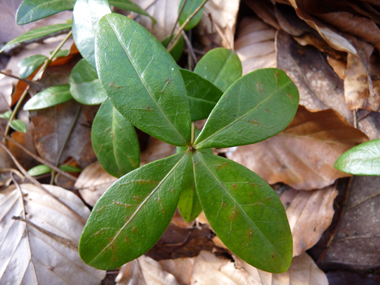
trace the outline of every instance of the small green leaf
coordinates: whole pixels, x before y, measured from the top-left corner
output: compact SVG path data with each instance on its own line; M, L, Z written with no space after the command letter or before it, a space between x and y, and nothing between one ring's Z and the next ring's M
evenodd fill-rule
M186 94L186 89L177 65L173 58L156 38L143 27L127 17L116 14L110 14L104 16L99 22L99 31L96 35L96 55L97 69L100 80L108 96L114 107L134 125L141 130L170 144L178 146L185 146L190 142L191 130L189 104Z
M0 113L0 118L2 118L8 120L9 120L12 114L12 111L7 111L5 112L1 114Z
M194 70L195 73L208 80L219 88L224 92L238 79L242 76L242 67L241 62L239 58L235 52L231 50L223 48L217 48L213 49L203 56L196 66Z
M285 272L291 264L293 251L292 237L286 214L283 206L277 195L269 185L255 173L235 162L221 157L200 152L196 152L193 156L196 189L202 206L208 221L222 242L234 253L251 265L259 269L275 273Z
M135 12L142 15L148 16L152 20L153 24L156 24L156 20L143 9L139 6L131 1L127 0L108 0L109 4L125 10Z
M61 57L65 57L69 55L70 54L70 50L61 50L63 49L59 50L56 54L53 59L55 59ZM51 51L50 54L51 55L54 51Z
M190 156L186 153L180 153L167 158L155 161L133 171L124 176L114 183L103 195L95 205L83 231L79 244L79 254L84 262L98 269L114 269L140 256L150 249L159 239L164 232L173 217L179 197L184 173Z
M182 36L181 36L178 42L174 47L170 53L176 62L181 58L183 52L184 46L184 40ZM162 41L162 44L165 48L168 43L169 38L169 36Z
M40 38L51 34L57 32L67 29L71 28L71 24L69 23L65 23L67 24L59 24L46 26L39 28L34 29L27 32L17 37L6 44L0 51L0 53L6 49L14 45L18 44L22 42L28 41Z
M14 130L19 131L21 132L26 133L27 129L27 127L25 123L23 121L19 120L14 120L10 122L10 125Z
M344 172L356 175L367 175L374 176L372 175L380 176L380 139L377 139L364 143L352 148L341 155L335 162L334 167L339 170Z
M83 170L81 169L80 168L68 165L61 165L59 168L64 171L67 172L80 172Z
M181 74L184 80L187 92L189 99L191 120L194 121L199 120L206 119L219 100L223 93L222 91L210 82L197 74L187 70L181 68Z
M61 85L50 87L38 93L31 98L24 106L23 110L34 110L43 109L60 104L61 103L71 100L73 98L70 92L70 85Z
M43 55L34 55L23 59L18 63L19 69L19 76L21 79L25 79L29 77L35 71L46 61L47 57Z
M101 104L108 97L100 82L97 75L96 69L86 60L82 58L75 66L72 70L69 80L70 86L70 92L74 99L79 102L86 105L94 105Z
M298 108L299 96L298 89L288 76L281 70L273 68L259 69L244 76L235 82L223 95L211 113L208 120L201 133L194 143L196 149L217 147L220 148L251 144L261 141L273 136L281 131L291 122Z
M95 33L97 29L99 20L105 15L112 12L107 0L77 0L74 7L73 14L73 25L72 30L75 43L78 49L81 54L91 65L95 67Z
M184 23L190 16L203 2L203 0L188 0L180 16L179 20L179 24L182 26ZM203 6L202 9L191 19L187 25L186 24L185 30L189 30L193 28L198 24L202 17L202 16L204 8ZM179 7L179 12L178 10L179 13L184 3L184 0L181 0Z
M37 176L45 174L51 172L52 170L51 168L47 166L42 164L43 165L38 165L32 168L27 171L29 175L33 176Z
M19 7L16 13L16 21L18 25L23 25L35 21L48 17L60 12L67 10L72 10L75 2L75 0L24 0Z
M116 177L120 177L133 170L139 166L140 156L139 144L136 132L134 126L126 119L112 106L111 102L107 99L101 106L97 113L92 126L91 137L93 148L98 159L102 166L107 172Z

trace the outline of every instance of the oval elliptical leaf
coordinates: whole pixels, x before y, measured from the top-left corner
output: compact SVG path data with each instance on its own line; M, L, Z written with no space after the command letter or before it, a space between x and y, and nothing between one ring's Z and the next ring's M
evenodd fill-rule
M107 172L116 177L120 177L140 166L140 155L139 144L136 132L134 126L126 119L112 106L111 102L107 99L101 106L96 115L92 126L91 139L94 150L97 157L102 166Z
M202 4L203 0L188 0L185 5L181 14L179 18L179 24L182 26L184 23L193 12ZM204 7L202 7L198 13L192 18L186 26L185 29L186 31L192 29L198 24L202 17L204 9ZM185 2L185 0L181 0L178 12L180 12L182 7Z
M116 181L102 196L95 205L82 234L79 245L79 253L83 261L92 266L101 269L114 269L140 256L150 249L159 239L167 227L175 211L180 193L183 177L189 157L188 153L180 153L167 158L155 161L133 171Z
M380 139L376 139L359 145L347 151L340 156L335 162L334 167L339 170L344 172L356 175L380 175Z
M181 68L181 74L184 80L189 100L191 120L194 121L206 119L219 100L223 93L220 89L207 80L195 73Z
M213 49L203 56L196 66L194 72L206 79L212 83L224 92L238 79L242 76L242 65L240 59L234 51L224 48L217 48Z
M23 110L36 110L43 109L60 104L61 103L71 100L73 98L70 92L70 85L66 84L67 85L59 85L50 87L40 92L35 95L30 99L28 101L24 106Z
M185 146L189 144L191 137L191 125L189 105L185 86L177 65L173 58L165 49L160 42L153 37L147 30L132 20L124 16L116 14L110 14L103 17L99 22L99 30L96 34L96 62L99 78L110 100L116 109L134 125L141 130L170 144L178 146Z
M104 15L112 13L111 9L107 0L77 0L74 6L73 15L73 22L72 27L73 37L76 45L78 49L81 54L91 65L95 67L95 33L98 26L98 22Z
M259 269L275 273L285 272L291 264L293 252L292 236L284 208L277 195L269 185L256 174L239 164L221 157L197 151L193 156L196 189L203 209L210 224L223 243L233 252L248 263Z
M86 60L82 58L75 66L72 71L69 79L71 95L79 102L86 105L95 105L100 104L106 100L107 95L100 82L97 75L96 69Z
M273 136L283 130L291 121L295 115L298 107L299 97L298 89L288 76L281 70L274 68L260 69L247 74L235 82L223 95L211 113L208 120L201 133L194 144L197 149L217 147L217 148L228 147L251 144L261 141Z
M75 0L24 0L19 7L16 14L16 21L18 25L23 25L35 21L48 17L60 12L67 10L72 10L75 2Z
M18 63L19 69L19 76L21 79L25 79L31 75L35 71L44 63L47 58L46 56L37 54L23 59Z

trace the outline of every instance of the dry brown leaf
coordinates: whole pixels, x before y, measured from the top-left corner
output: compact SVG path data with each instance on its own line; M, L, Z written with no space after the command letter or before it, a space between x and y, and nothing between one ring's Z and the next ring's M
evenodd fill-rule
M97 201L104 192L111 186L113 182L117 180L116 178L106 172L98 161L96 161L88 166L82 171L77 180L74 186L74 188L78 189L82 197L89 205L94 206Z
M241 22L237 40L235 42L235 50L237 54L242 62L243 74L246 74L259 68L276 67L276 62L275 45L274 41L276 30L259 19L257 18L244 18Z
M362 176L354 176L347 201L343 216L339 223L335 236L321 264L324 268L335 269L345 269L364 272L380 266L380 226L379 222L380 216L380 177Z
M39 188L31 184L21 184L22 194L13 186L7 189L14 191L0 191L0 222L2 226L0 233L0 254L2 262L0 264L0 284L100 284L106 273L91 267L83 263L78 254L77 247L84 225L73 213ZM45 188L67 204L84 219L88 218L90 211L76 195L59 187L44 184ZM26 222L13 219L14 216L23 218Z
M274 6L272 2L267 0L247 0L243 2L256 13L256 15L263 21L276 29L279 29L280 27L277 21L275 13Z
M147 148L143 151L141 152L140 157L140 164L141 166L153 161L167 157L174 154L176 150L176 147L174 146L164 142L154 137L150 137L149 142Z
M163 270L160 264L156 261L149 257L143 255L137 259L134 260L122 266L116 279L117 285L149 285L153 284L162 285L174 285L178 284L175 277L171 274Z
M280 198L286 209L286 211L293 238L293 256L299 256L318 242L323 233L330 226L334 213L333 205L334 200L338 193L335 186L330 186L323 189L311 191L298 191L290 188L286 190L281 194Z
M35 129L35 142L38 152L42 158L54 164L55 164L59 153L68 134L76 114L79 104L73 100L45 109L31 112L31 119ZM96 159L91 143L90 126L82 110L61 158L61 163L70 157L74 158L79 164L82 169L91 163Z
M276 37L277 61L277 67L285 71L294 82L298 88L300 93L300 104L306 107L307 109L316 111L331 108L338 112L348 121L353 123L353 117L352 112L348 111L346 105L343 90L343 82L333 71L321 53L316 48L308 46L304 47L299 46L288 34L281 30L279 30Z
M144 27L148 30L160 41L164 40L166 37L170 36L172 30L178 16L178 11L180 0L133 0L131 1L137 4L149 14L156 19L157 23L155 25L149 17L137 14L135 14L135 20Z
M26 133L15 131L11 134L11 137L17 142L23 146L28 150L34 154L37 154L33 139L34 133L33 127L29 127ZM9 141L8 144L8 148L17 160L25 169L29 169L39 163L13 143Z
M186 258L168 259L159 261L159 263L162 267L162 269L170 273L175 276L176 279L180 285L186 285L190 284L193 271L194 262L196 258L194 257L192 258Z
M363 133L346 123L342 117L332 110L328 110L317 112L309 112L304 107L300 106L294 119L285 130L274 137L252 145L242 146L233 151L227 153L227 157L236 161L246 166L259 175L270 184L282 182L298 190L307 190L320 189L330 185L338 178L350 176L348 174L340 172L333 167L335 161L345 151L360 143L364 142L368 139Z
M209 0L205 6L203 15L197 29L200 37L200 40L205 46L210 47L211 45L210 39L213 39L214 43L220 46L230 49L234 50L234 39L236 22L237 16L239 9L240 0ZM209 15L211 15L212 23L209 16ZM208 35L206 37L206 31Z

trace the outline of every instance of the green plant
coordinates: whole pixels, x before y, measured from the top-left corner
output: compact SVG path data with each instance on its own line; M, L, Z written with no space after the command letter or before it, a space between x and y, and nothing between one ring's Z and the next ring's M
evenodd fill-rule
M167 227L177 206L187 221L195 219L202 209L214 230L228 248L250 264L260 269L276 273L286 271L290 265L292 257L292 237L284 209L278 197L269 185L256 174L239 164L225 158L213 155L211 148L230 147L255 143L266 139L283 130L290 122L296 113L299 97L297 88L284 72L276 68L258 70L241 77L241 65L235 53L225 49L217 49L210 52L199 62L194 71L181 70L163 45L141 26L127 17L112 13L109 4L119 1L76 0L70 2L74 9L73 34L75 42L84 59L73 69L69 85L52 87L35 96L27 103L35 108L45 108L72 98L84 104L102 104L96 116L92 129L92 141L95 152L104 169L119 179L111 186L95 205L82 234L78 252L85 263L100 269L116 268L148 251L158 240ZM139 148L134 126L149 134L177 147L177 153L167 158L152 162L139 168ZM52 1L36 1L42 4L49 2L55 9L42 8L33 14L21 9L30 0L25 0L20 7L17 18L36 20L68 8L59 6ZM181 20L183 28L194 25L191 19L206 1L198 1L201 5L196 9L190 5L187 20ZM182 37L178 34L169 37L168 50L172 50L176 43ZM207 122L202 131L196 130L194 121L207 118ZM98 96L93 96L87 90L95 92Z

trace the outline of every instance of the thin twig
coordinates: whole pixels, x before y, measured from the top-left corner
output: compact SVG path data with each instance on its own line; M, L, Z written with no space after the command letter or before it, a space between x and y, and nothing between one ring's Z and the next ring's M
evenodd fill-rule
M171 40L175 30L175 28L184 9L185 5L186 5L188 0L185 0L181 8L179 13L178 14L177 18L173 26L173 28L171 32L167 42L165 48L167 48Z
M195 66L198 62L192 46L191 42L184 31L182 31L182 34L183 36L189 51L190 55L191 55L193 60L195 64Z
M172 51L175 46L178 42L182 34L182 32L186 26L190 21L203 7L208 1L209 0L204 0L201 4L201 5L197 7L197 8L187 19L180 27L173 39L172 39L168 45L167 49L169 52Z
M58 156L56 162L55 166L58 167L64 151L68 141L69 141L70 138L76 124L78 120L81 110L81 106L79 103L75 117L71 126L64 142L62 146ZM52 174L50 184L53 184L55 177L56 173L53 169Z
M208 13L208 17L211 23L210 28L211 26L211 49L215 48L214 47L214 33L213 28L214 24L213 20L212 15L211 13Z
M0 74L2 74L8 77L10 77L16 79L20 81L22 81L28 84L35 84L31 81L26 79L22 79L12 74L2 71L0 71Z
M77 179L77 178L63 171L51 163L39 157L31 152L19 143L8 136L6 136L0 133L0 136L4 137L7 140L12 142L13 143L30 156L41 163L46 165L55 171L59 173L72 180L76 181Z
M11 168L0 168L0 173L9 172L11 172L15 174L21 178L23 181L25 178L18 170Z
M19 170L23 173L23 175L27 177L31 182L60 203L65 207L72 213L84 224L86 223L86 220L84 219L70 207L67 205L56 196L45 188L43 187L41 183L31 176L29 174L21 165L9 150L4 144L0 143L0 147L4 149L14 162Z

